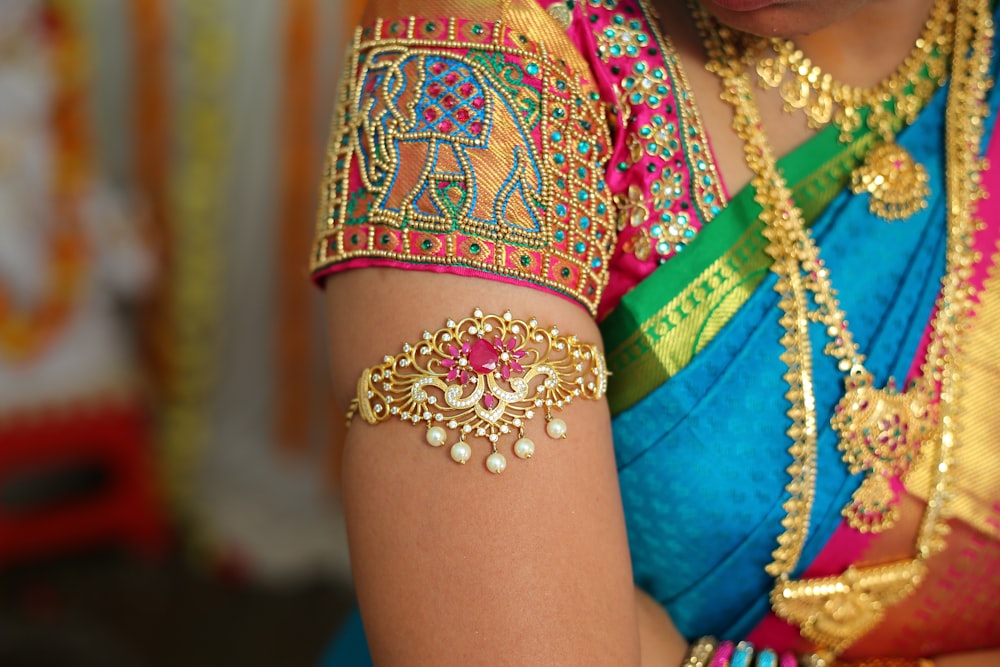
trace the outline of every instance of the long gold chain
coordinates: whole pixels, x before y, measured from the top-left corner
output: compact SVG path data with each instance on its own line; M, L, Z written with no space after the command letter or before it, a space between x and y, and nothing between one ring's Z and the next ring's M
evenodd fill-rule
M777 89L783 100L785 112L804 112L810 127L819 128L832 122L840 130L840 141L846 144L852 142L855 132L865 123L874 132L864 136L865 160L852 175L852 188L855 193L869 193L871 213L888 220L904 219L926 206L929 179L926 169L894 142L896 131L912 122L947 76L947 63L954 44L954 0L936 0L929 17L911 52L891 75L872 87L864 88L839 82L815 64L791 40L741 36L741 50L748 65L756 70L758 84L765 88Z
M803 635L837 655L879 623L888 608L911 594L926 575L925 560L944 548L946 506L958 431L957 402L961 394L961 336L972 306L973 290L969 282L976 256L971 243L978 223L975 216L982 161L980 154L986 108L983 100L991 84L988 78L994 29L988 0L961 0L956 9L952 80L946 113L948 221L947 269L932 326L932 336L923 368L924 381L938 398L939 435L924 446L937 448L936 478L916 541L914 558L872 567L850 567L841 575L821 579L793 580L790 575L798 564L808 531L815 491L817 452L816 437L817 417L813 387L809 322L822 321L832 339L826 351L839 359L841 371L851 370L847 395L863 361L854 343L815 242L811 239L767 139L736 35L729 29L714 23L700 6L693 9L708 50L709 68L723 80L723 99L734 108L733 128L742 139L768 241L785 334L782 340L791 407L789 411L792 464L782 532L767 571L777 580L770 598L775 614L798 625ZM809 292L818 308L809 309Z

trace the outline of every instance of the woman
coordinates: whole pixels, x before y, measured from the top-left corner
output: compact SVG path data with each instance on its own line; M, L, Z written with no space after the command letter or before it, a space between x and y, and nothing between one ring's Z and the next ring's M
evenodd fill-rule
M988 401L998 362L989 349L998 224L983 196L1000 184L982 157L996 153L993 8L987 0L709 0L689 5L679 0L447 2L432 8L375 0L357 34L333 138L313 268L329 294L334 381L354 423L344 453L344 493L358 596L375 664L607 665L855 663L1000 665L1000 516ZM605 398L600 345L612 374Z

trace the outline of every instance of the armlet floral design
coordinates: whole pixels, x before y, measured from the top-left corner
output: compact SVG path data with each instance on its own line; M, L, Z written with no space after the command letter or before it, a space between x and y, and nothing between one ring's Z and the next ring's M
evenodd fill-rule
M327 156L327 168L312 262L314 276L348 265L414 265L466 273L490 274L569 295L594 313L607 279L607 264L616 240L610 194L603 180L609 152L608 131L598 93L552 51L497 22L477 22L452 18L440 20L413 17L391 21L378 19L372 27L357 31Z
M446 322L446 327L435 332L425 331L418 342L404 345L401 354L385 357L383 363L364 370L358 382L358 392L348 413L348 425L356 412L370 425L394 418L426 426L426 442L437 448L448 443L448 429L458 435L450 450L451 459L463 465L473 456L468 438L475 437L488 441L491 452L486 459L486 468L497 475L506 468L506 458L497 448L502 436L517 437L512 449L517 457L527 459L535 453L535 443L524 435L524 424L543 413L548 436L554 439L566 438L567 424L551 414L578 398L597 400L606 390L607 374L604 359L597 347L560 334L557 327L542 328L534 318L526 322L513 318L509 311L501 315L485 314L477 308L471 317Z

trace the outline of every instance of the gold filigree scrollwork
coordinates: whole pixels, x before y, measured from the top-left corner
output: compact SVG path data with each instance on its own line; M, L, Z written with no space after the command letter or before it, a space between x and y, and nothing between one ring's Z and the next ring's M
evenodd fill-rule
M436 447L446 444L449 430L459 436L450 451L452 460L464 464L473 456L467 439L475 437L488 441L492 450L485 463L490 472L501 473L506 467L506 459L496 446L503 437L518 435L512 450L518 458L529 459L535 452L534 442L524 436L524 425L540 413L546 418L546 434L555 439L565 438L567 424L551 415L577 399L600 399L606 390L607 372L603 356L595 345L580 342L575 336L561 336L557 327L542 328L534 318L526 321L513 318L509 311L501 315L485 314L477 308L471 317L448 321L445 327L435 332L425 331L419 342L404 345L402 353L384 358L383 363L364 370L359 380L357 397L348 418L356 411L369 425L393 418L427 426L427 443Z

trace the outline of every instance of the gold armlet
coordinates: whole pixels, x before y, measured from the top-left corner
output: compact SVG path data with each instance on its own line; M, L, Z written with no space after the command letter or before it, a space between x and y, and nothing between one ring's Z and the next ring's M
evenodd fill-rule
M426 442L437 448L449 442L449 430L457 436L450 449L451 459L463 465L473 456L469 438L480 438L489 443L491 452L484 461L489 472L500 473L506 468L506 457L496 448L503 437L514 438L513 453L524 460L535 453L535 443L524 435L524 425L538 414L544 414L547 435L554 439L566 438L567 424L551 414L578 398L597 400L605 394L608 374L603 356L595 345L578 341L575 336L561 336L557 327L542 328L534 318L527 321L514 319L509 311L501 315L485 314L477 308L471 316L458 321L448 320L445 327L434 332L424 331L419 341L404 345L401 354L385 356L382 363L362 371L356 395L347 414L348 425L356 412L370 425L394 418L426 426Z

